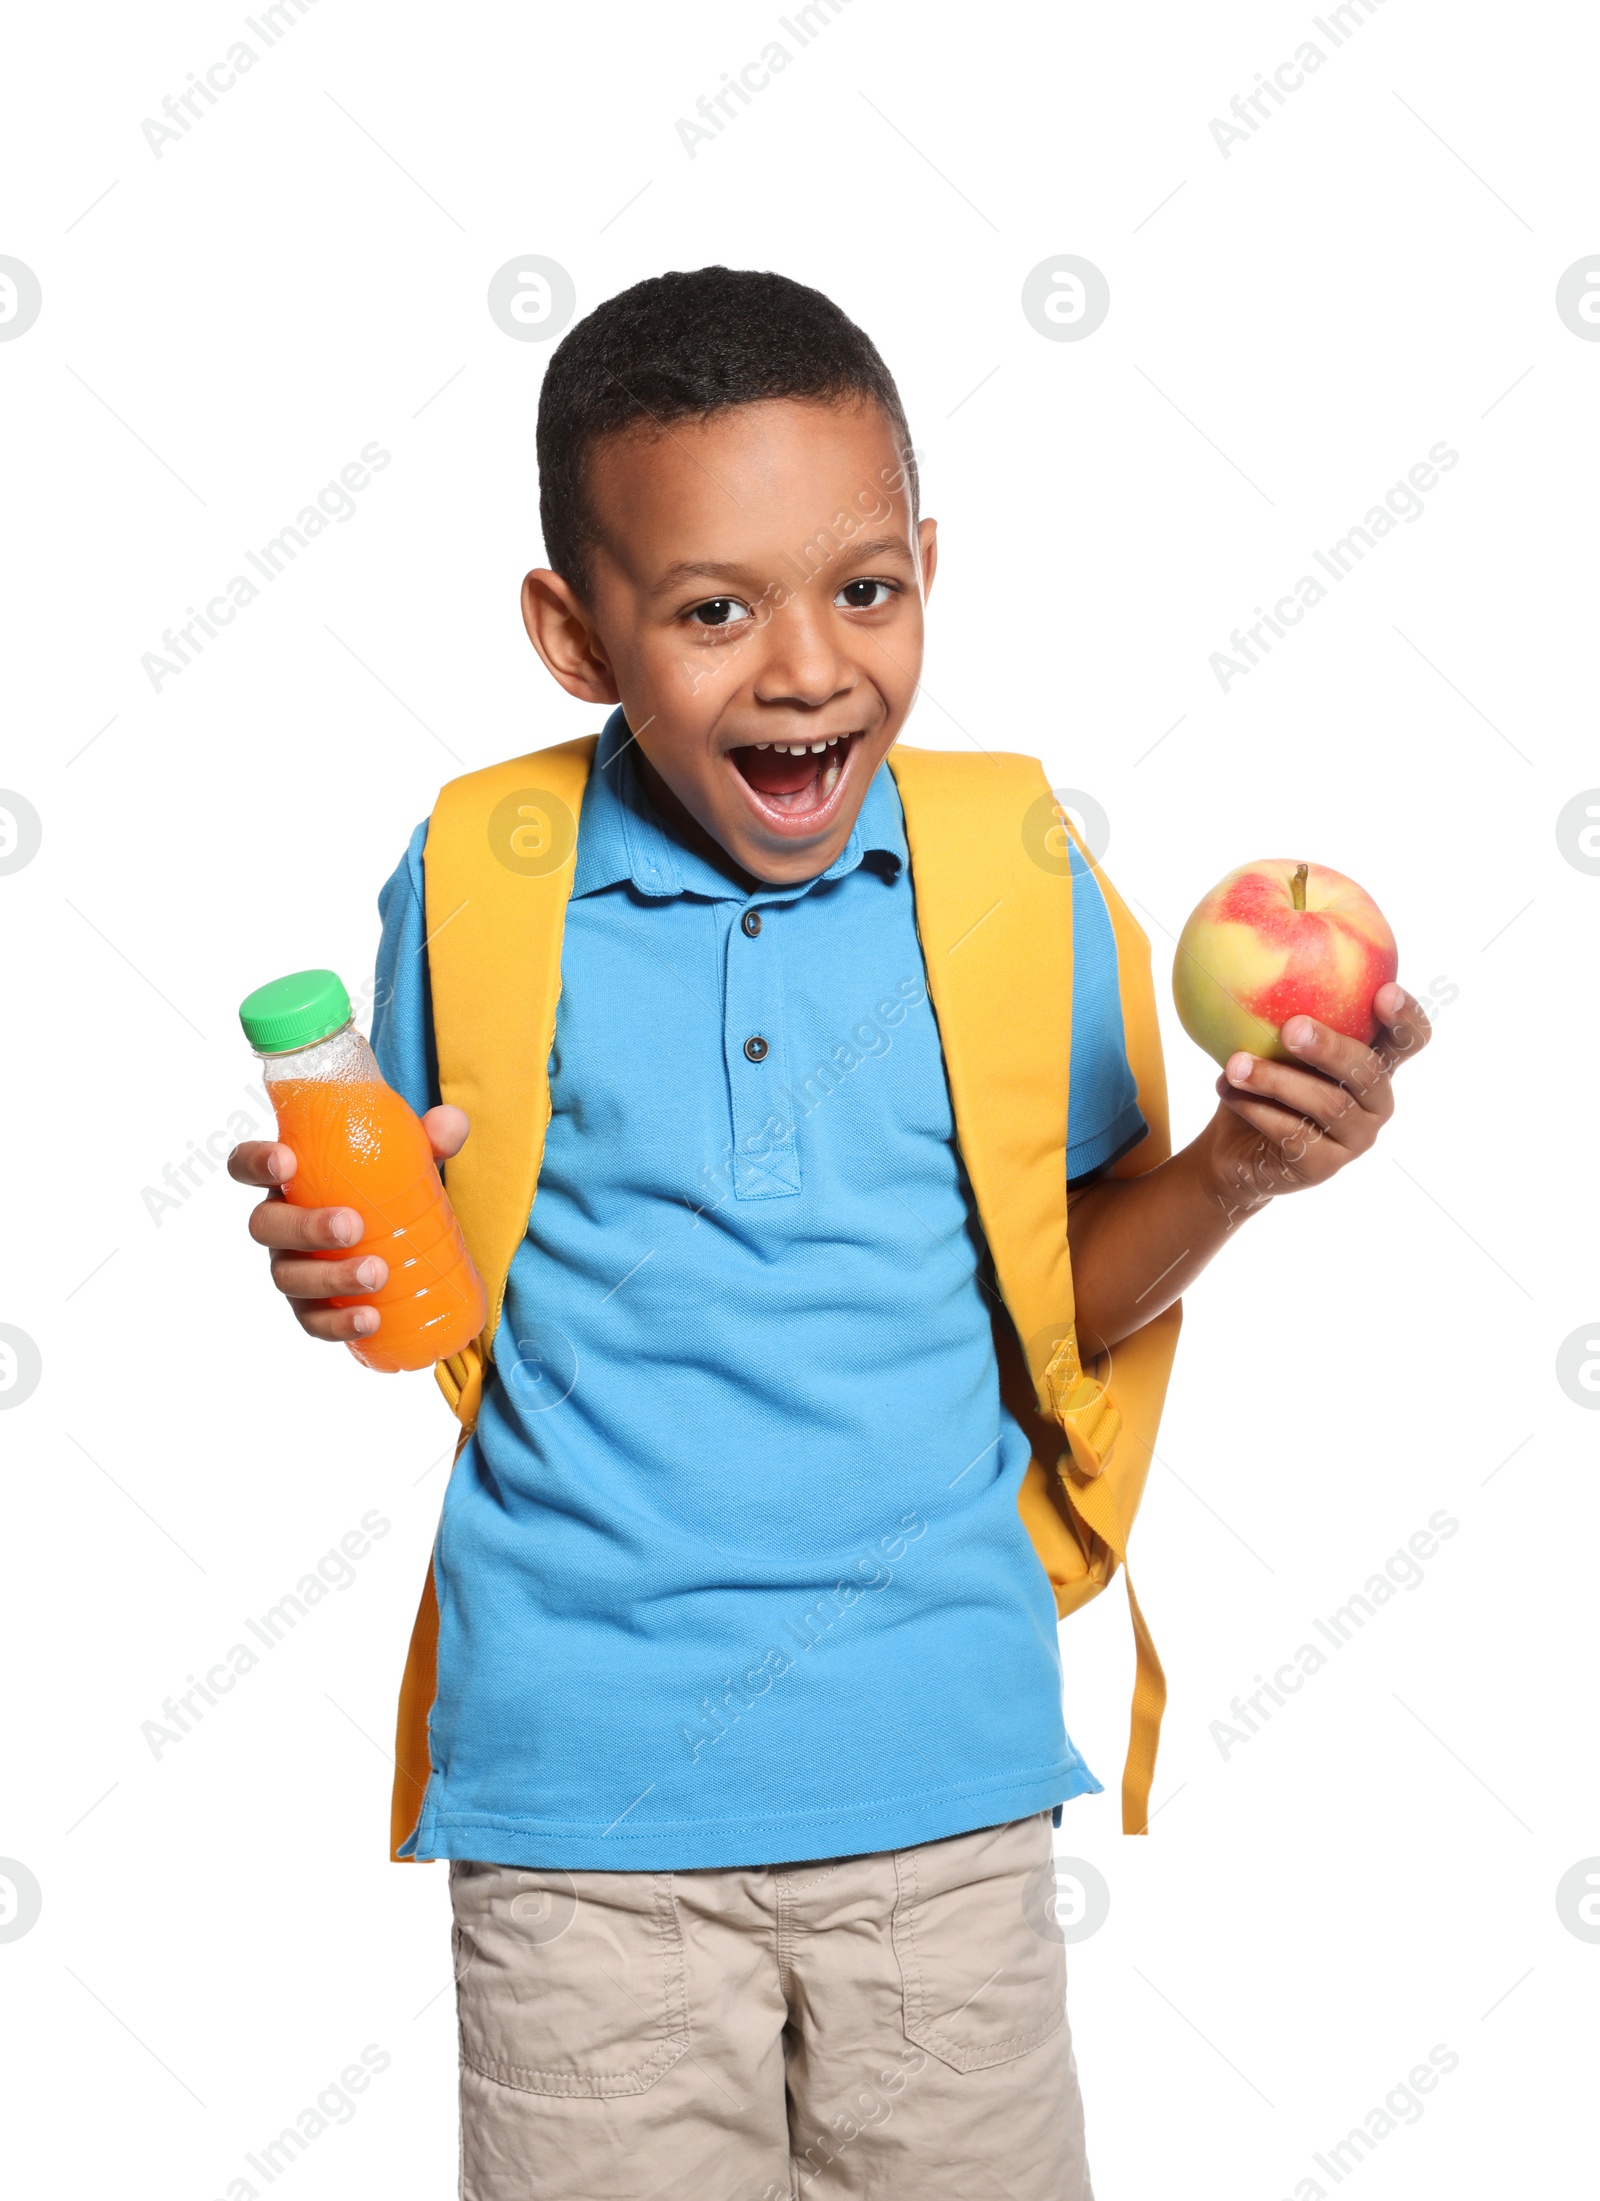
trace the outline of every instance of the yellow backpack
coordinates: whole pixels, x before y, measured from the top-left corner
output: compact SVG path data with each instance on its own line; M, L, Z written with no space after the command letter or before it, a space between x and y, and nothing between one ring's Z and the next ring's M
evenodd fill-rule
M1079 1356L1068 1245L1065 1149L1070 1071L1073 895L1062 819L1037 761L1017 755L969 755L896 747L889 757L904 809L918 928L963 1157L1009 1319L994 1318L1003 1397L1031 1439L1032 1454L1018 1507L1064 1617L1100 1592L1126 1560L1127 1534L1143 1493L1182 1319L1179 1302L1085 1366ZM468 1112L472 1136L445 1169L447 1191L489 1295L483 1334L435 1372L466 1438L474 1426L512 1259L528 1228L551 1108L548 1065L555 1034L563 932L581 805L596 742L589 736L464 775L440 791L425 846L426 925L441 1098ZM1116 942L1126 1049L1148 1135L1112 1166L1116 1178L1144 1173L1171 1154L1165 1084L1146 937L1096 864ZM438 1614L430 1565L400 1693L392 1819L392 1854L415 1828L430 1768L428 1721L435 1693ZM1146 1832L1165 1678L1129 1582L1137 1664L1121 1804L1124 1833Z

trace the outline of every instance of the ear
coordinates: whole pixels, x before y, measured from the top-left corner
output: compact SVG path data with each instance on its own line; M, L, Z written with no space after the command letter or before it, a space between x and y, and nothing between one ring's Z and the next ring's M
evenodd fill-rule
M551 569L533 569L525 576L521 594L522 615L529 638L550 673L567 692L582 701L612 705L622 700L595 625L580 598L565 579Z
M919 545L922 580L922 592L925 599L931 590L937 568L937 522L931 518L923 518L919 524Z

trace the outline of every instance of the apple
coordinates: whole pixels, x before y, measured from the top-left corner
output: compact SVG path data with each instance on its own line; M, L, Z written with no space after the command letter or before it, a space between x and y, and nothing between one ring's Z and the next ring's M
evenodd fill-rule
M1393 933L1378 907L1359 885L1333 868L1291 859L1262 859L1234 869L1201 901L1184 925L1175 956L1172 990L1180 1020L1189 1036L1221 1065L1237 1050L1271 1059L1295 1059L1279 1037L1282 1025L1299 1012L1367 1045L1378 1035L1372 1004L1377 989L1397 976L1398 955Z

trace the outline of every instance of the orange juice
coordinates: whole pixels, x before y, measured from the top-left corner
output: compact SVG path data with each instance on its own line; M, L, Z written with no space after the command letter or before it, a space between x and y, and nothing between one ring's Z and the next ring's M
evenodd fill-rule
M348 995L335 973L312 971L293 974L252 992L239 1011L245 1032L264 1059L264 1077L282 1141L295 1152L296 1170L283 1188L286 1200L303 1208L348 1207L361 1216L362 1236L357 1246L319 1253L317 1259L355 1262L374 1255L387 1264L387 1281L373 1292L332 1297L332 1307L369 1306L379 1311L379 1329L369 1337L347 1341L348 1349L364 1365L382 1372L415 1371L456 1353L483 1329L487 1298L445 1193L425 1130L405 1100L383 1081L366 1039L355 1029Z
M274 1078L269 1063L267 1081L281 1139L296 1153L297 1169L284 1188L286 1199L301 1207L349 1206L361 1216L365 1231L358 1245L320 1258L356 1261L371 1254L387 1262L389 1280L376 1292L332 1298L335 1307L366 1305L380 1310L381 1326L372 1337L349 1342L349 1350L366 1366L385 1372L418 1370L459 1351L484 1326L486 1297L450 1207L424 1130L408 1104L381 1080L330 1083L302 1077Z

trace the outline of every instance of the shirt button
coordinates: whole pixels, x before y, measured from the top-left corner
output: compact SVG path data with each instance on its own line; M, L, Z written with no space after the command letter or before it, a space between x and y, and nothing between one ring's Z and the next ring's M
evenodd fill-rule
M762 930L762 920L758 911L748 910L741 919L741 927L746 936L754 939Z
M760 1035L753 1035L744 1042L743 1051L747 1059L754 1063L761 1063L769 1052L769 1042Z

